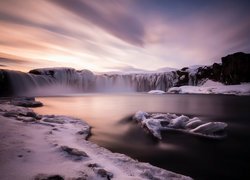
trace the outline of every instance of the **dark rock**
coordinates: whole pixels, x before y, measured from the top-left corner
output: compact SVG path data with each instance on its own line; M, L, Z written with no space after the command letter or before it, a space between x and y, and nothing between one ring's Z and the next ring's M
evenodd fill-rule
M88 164L88 167L92 168L101 167L99 165L95 163L90 163L92 164Z
M78 131L77 134L81 135L85 135L89 133L89 132L85 130L80 130L82 131Z
M186 71L188 68L189 67L184 67L180 70L182 71Z
M178 76L179 77L177 82L176 85L177 87L185 85L188 85L189 79L189 73L185 71L186 69L183 70L182 68L181 70L177 70L176 72Z
M169 124L169 122L167 121L161 121L160 123L162 127L167 127Z
M109 179L113 178L113 173L106 171L105 169L99 168L100 169L96 169L96 172L99 176Z
M8 70L6 70L0 69L0 96L2 97L7 96L11 96L13 93L12 84L11 86L10 78L8 74Z
M38 118L36 113L32 112L27 112L26 116L36 118L37 119Z
M92 164L88 164L88 167L92 168L95 173L102 177L109 179L113 178L113 173L109 172L102 168L97 164L95 163L90 163Z
M212 73L210 73L210 79L214 80L215 81L220 81L221 79L221 77L222 65L217 63L214 63L211 68L212 68Z
M59 124L63 124L66 122L64 120L53 118L44 118L43 121L45 122Z
M54 118L56 116L54 115L45 115L44 117L50 118Z
M15 119L18 115L18 113L16 112L9 111L11 112L7 112L3 113L3 116L6 117L15 117Z
M35 176L34 180L64 180L64 177L60 175L51 175L41 174L37 174L39 175Z
M239 84L242 82L250 82L250 54L243 53L241 52L237 52L239 53L232 54L225 57L222 57L222 75L221 80L226 84Z
M61 149L69 155L72 156L73 159L76 160L82 160L83 158L90 157L83 151L81 151L77 149L66 146L61 146Z
M13 105L25 107L40 107L44 105L40 102L38 101L37 100L36 102L34 98L29 98L23 97L25 98L13 98L15 99L11 100L11 104Z

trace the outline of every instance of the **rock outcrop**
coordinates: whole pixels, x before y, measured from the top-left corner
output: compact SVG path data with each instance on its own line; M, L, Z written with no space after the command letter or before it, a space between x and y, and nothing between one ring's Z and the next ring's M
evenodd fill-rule
M222 61L221 78L222 82L226 84L239 84L242 82L250 82L250 54L248 54L241 52L237 52L239 53L232 54L225 57L222 57Z
M190 68L186 67L176 71L179 77L177 82L177 86L190 85L197 85L203 81L205 79L212 79L210 80L221 82L227 85L232 85L239 84L242 82L250 82L250 54L248 54L241 52L239 52L221 58L222 63L214 63L213 65L209 66L203 66L195 68Z

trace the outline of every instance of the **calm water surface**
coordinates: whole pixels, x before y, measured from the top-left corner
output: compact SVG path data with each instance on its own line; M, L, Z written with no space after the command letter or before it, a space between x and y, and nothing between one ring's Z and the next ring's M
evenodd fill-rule
M72 116L83 119L89 123L92 127L92 134L90 140L114 152L119 152L130 156L141 161L145 161L162 168L190 176L196 179L205 179L209 180L214 179L250 179L250 97L243 97L216 95L158 95L138 94L95 94L75 95L59 97L41 97L37 99L44 103L44 107L36 108L35 111L42 114L56 114ZM135 123L131 120L131 116L138 110L150 112L166 112L198 117L205 121L221 121L225 122L229 125L227 129L228 135L227 139L223 140L211 140L181 133L182 132L168 132L164 133L162 141L158 141L148 134Z

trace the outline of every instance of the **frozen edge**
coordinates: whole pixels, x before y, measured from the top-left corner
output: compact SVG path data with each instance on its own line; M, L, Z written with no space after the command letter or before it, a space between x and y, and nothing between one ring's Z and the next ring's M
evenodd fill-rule
M66 179L82 176L87 177L87 179L104 179L100 175L96 174L96 169L88 167L91 164L98 164L98 166L113 174L113 179L174 179L189 180L192 178L178 174L153 166L148 163L139 162L123 154L118 153L114 153L87 140L86 139L90 132L90 128L88 124L81 120L63 116L43 116L39 115L40 120L28 121L24 118L19 118L19 121L16 121L17 117L4 117L3 114L7 112L17 112L24 115L34 110L7 104L0 104L0 128L2 129L0 132L0 145L6 147L1 150L0 157L0 164L1 162L0 173L2 179L32 179L38 174L58 174L62 176ZM81 161L73 161L60 151L60 146L67 146L85 152L89 157ZM31 153L23 155L22 159L12 155L14 154L22 154L24 149L28 149ZM16 145L10 142L22 142L22 144L16 151ZM8 169L12 169L12 173L9 173Z

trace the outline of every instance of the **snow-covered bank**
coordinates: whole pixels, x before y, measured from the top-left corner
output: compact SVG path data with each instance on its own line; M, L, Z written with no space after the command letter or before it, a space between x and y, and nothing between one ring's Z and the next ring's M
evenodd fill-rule
M5 180L14 179L48 179L55 176L59 179L118 179L191 179L191 178L181 175L159 168L153 166L147 163L142 163L132 159L123 154L113 153L93 143L86 140L90 132L90 128L88 124L81 120L67 117L50 115L42 116L35 113L30 109L13 105L7 100L1 102L0 107L0 152L0 169L1 179Z
M162 131L173 131L173 130L204 137L208 138L217 139L221 139L226 137L226 134L224 130L227 125L226 123L222 122L206 122L208 123L201 121L198 117L190 118L184 115L178 116L176 114L164 113L150 113L139 111L134 115L133 119L135 120L148 130L152 135L159 139L162 139L162 134L161 136Z
M220 94L239 95L250 95L250 83L248 83L237 85L224 85L220 83L211 81L207 81L204 85L200 86L188 86L174 87L170 88L167 92L169 93L186 94Z

